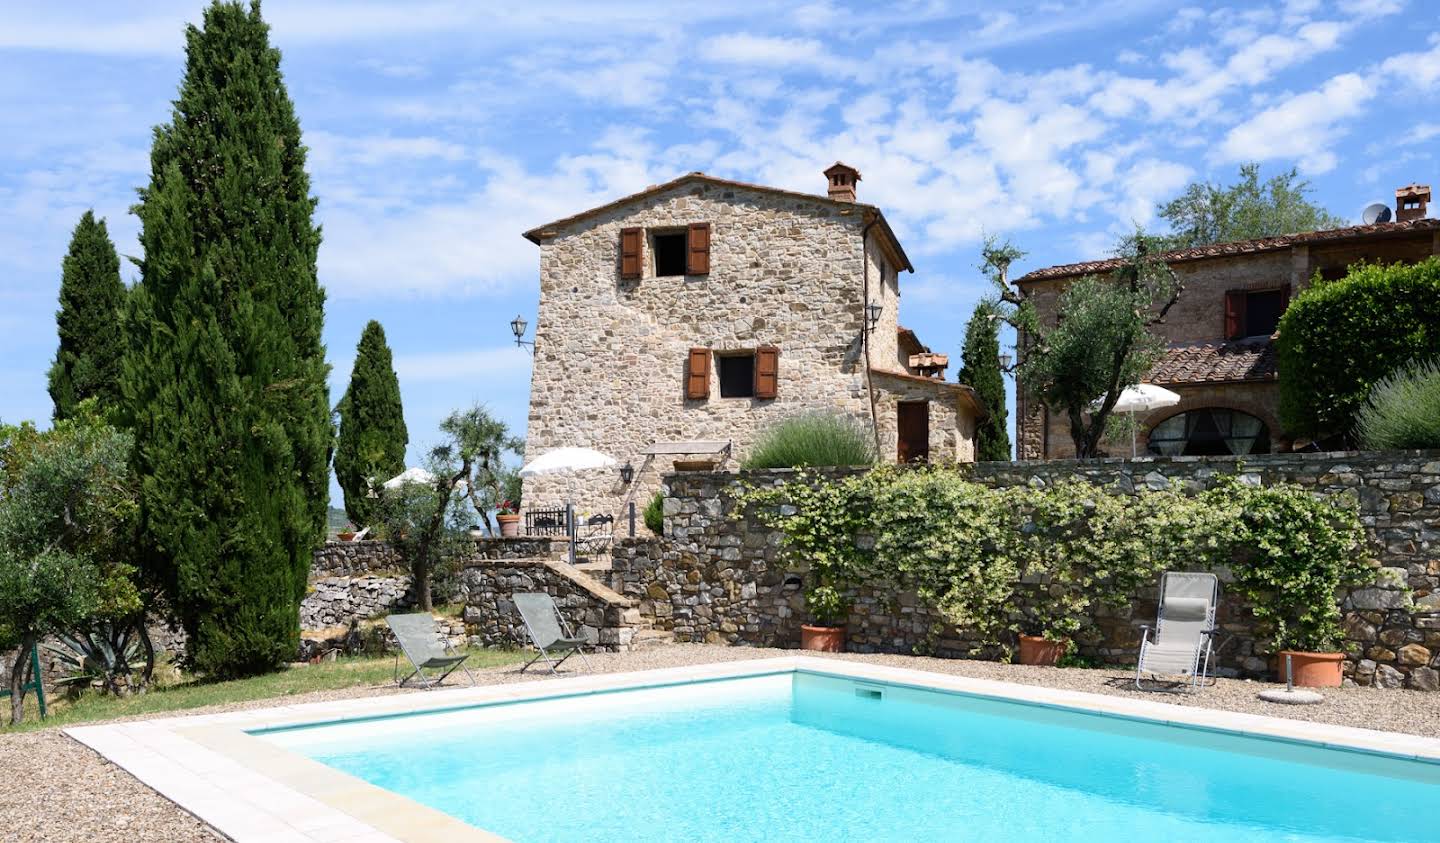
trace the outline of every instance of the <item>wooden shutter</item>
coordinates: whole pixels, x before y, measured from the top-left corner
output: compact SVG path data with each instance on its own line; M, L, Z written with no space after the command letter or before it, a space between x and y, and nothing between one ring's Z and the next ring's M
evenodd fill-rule
M757 349L755 360L755 397L759 399L775 399L778 394L778 364L779 348L771 346L762 346Z
M636 227L622 229L620 235L620 242L621 266L620 275L622 279L639 279L641 275L641 246L643 229Z
M1246 292L1242 290L1233 290L1225 292L1225 315L1224 330L1226 339L1236 339L1244 336L1245 330L1245 318Z
M692 275L708 274L710 267L710 223L691 223L688 228L687 243L687 256L686 273Z
M709 398L709 376L711 355L708 348L690 348L687 367L686 386L686 399L703 400Z

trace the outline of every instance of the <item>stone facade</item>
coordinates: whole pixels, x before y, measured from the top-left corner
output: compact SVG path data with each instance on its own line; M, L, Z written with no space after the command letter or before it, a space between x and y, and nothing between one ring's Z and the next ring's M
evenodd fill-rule
M562 562L546 559L476 560L465 562L460 574L460 592L465 603L464 618L472 642L487 646L510 647L529 647L529 640L510 596L517 592L544 592L552 596L561 612L577 633L598 650L622 651L630 649L636 632L645 626L630 601L587 574Z
M999 486L1045 484L1078 477L1124 492L1180 485L1198 490L1223 473L1243 472L1248 482L1292 482L1321 493L1344 495L1357 500L1376 571L1375 581L1341 596L1347 640L1346 675L1357 684L1436 690L1440 677L1440 452L1256 455L1243 462L1219 457L975 464L974 480ZM804 615L802 588L804 571L785 564L780 534L735 509L732 496L739 483L781 483L795 475L783 472L677 474L669 478L664 538L618 541L612 557L612 586L635 603L642 617L681 640L794 647ZM968 656L978 644L965 631L953 628L902 583L878 581L860 585L848 627L848 645L856 651ZM1128 608L1096 618L1099 635L1078 642L1081 654L1109 663L1134 663L1141 625L1154 621L1157 596L1153 587L1139 591ZM1258 677L1271 675L1263 640L1256 638L1249 606L1229 595L1223 597L1219 621L1227 636L1217 659L1225 675ZM1026 598L1043 607L1042 594Z
M931 452L938 458L960 460L971 458L975 409L968 390L953 383L900 382L870 372L906 373L897 348L899 292L897 274L909 264L878 211L871 206L735 183L695 174L529 233L540 246L540 295L526 452L527 461L558 446L590 446L634 467L635 481L623 485L617 470L568 479L526 478L523 499L528 508L554 506L573 496L580 514L622 514L632 501L642 508L681 455L648 455L651 445L712 440L729 443L728 451L715 457L720 468L736 467L764 429L793 414L821 411L850 417L876 434L881 454L895 454L894 400L900 397L930 401ZM721 357L747 354L764 345L779 348L776 398L721 397L718 373ZM694 223L709 223L708 273L658 277L653 238ZM704 349L711 364L707 398L686 398L687 363L691 349ZM642 228L639 279L621 278L620 231ZM867 331L866 302L880 304L879 322Z
M1292 443L1277 416L1278 388L1272 357L1264 359L1265 338L1228 343L1226 335L1226 293L1283 289L1293 297L1307 287L1315 274L1329 278L1340 277L1349 265L1359 260L1412 263L1440 252L1440 222L1422 219L1410 224L1388 224L1325 232L1170 253L1171 265L1185 290L1156 331L1170 347L1166 357L1147 380L1181 394L1182 404L1141 417L1140 449L1145 452L1147 431L1178 413L1210 408L1237 410L1259 418L1265 424L1272 451L1288 451ZM1016 428L1017 456L1021 459L1061 459L1075 456L1066 416L1048 411L1036 398L1023 393L1017 397ZM1032 299L1042 320L1053 320L1059 294L1067 284L1086 273L1104 274L1109 266L1100 262L1042 269L1018 279L1017 286ZM1223 347L1254 360L1252 367L1239 367L1215 357L1208 366L1174 367L1166 360L1200 346ZM1111 446L1112 454L1123 450L1123 446Z

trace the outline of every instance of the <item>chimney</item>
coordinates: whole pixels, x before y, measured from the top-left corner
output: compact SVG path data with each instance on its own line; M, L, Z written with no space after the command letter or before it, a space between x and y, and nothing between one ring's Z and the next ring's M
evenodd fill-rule
M828 198L839 201L856 202L856 184L861 178L859 171L841 162L837 162L824 171L828 184Z
M1431 197L1430 186L1411 184L1396 190L1396 221L1403 222L1425 218L1427 214L1427 204Z

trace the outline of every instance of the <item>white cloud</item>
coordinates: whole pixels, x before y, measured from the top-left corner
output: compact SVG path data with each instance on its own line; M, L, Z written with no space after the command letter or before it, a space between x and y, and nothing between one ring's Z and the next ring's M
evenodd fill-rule
M818 39L764 36L745 33L712 36L700 45L699 55L708 61L754 67L777 68L791 67L811 69L824 74L849 75L855 73L858 63L845 61L831 54Z
M1333 143L1343 132L1341 122L1360 113L1363 107L1375 94L1374 86L1358 74L1346 73L1332 78L1318 89L1285 99L1278 105L1260 112L1229 131L1217 151L1218 161L1298 160L1300 168L1310 173L1322 173L1333 169L1339 160L1331 150Z
M529 353L520 347L510 346L403 354L394 357L394 370L402 384L436 381L472 381L495 375L508 375L531 368L532 360Z
M1413 86L1425 90L1436 88L1440 83L1440 33L1430 35L1429 41L1432 47L1428 50L1398 54L1387 59L1381 65L1381 69L1406 86Z

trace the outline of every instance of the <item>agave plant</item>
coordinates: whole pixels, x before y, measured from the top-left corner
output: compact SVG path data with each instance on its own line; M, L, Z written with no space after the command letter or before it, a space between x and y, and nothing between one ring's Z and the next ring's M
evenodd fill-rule
M136 624L104 624L70 635L57 635L61 645L46 645L46 649L55 656L65 674L56 684L77 691L90 687L96 687L107 693L124 695L147 683L153 668L153 651L143 626Z

